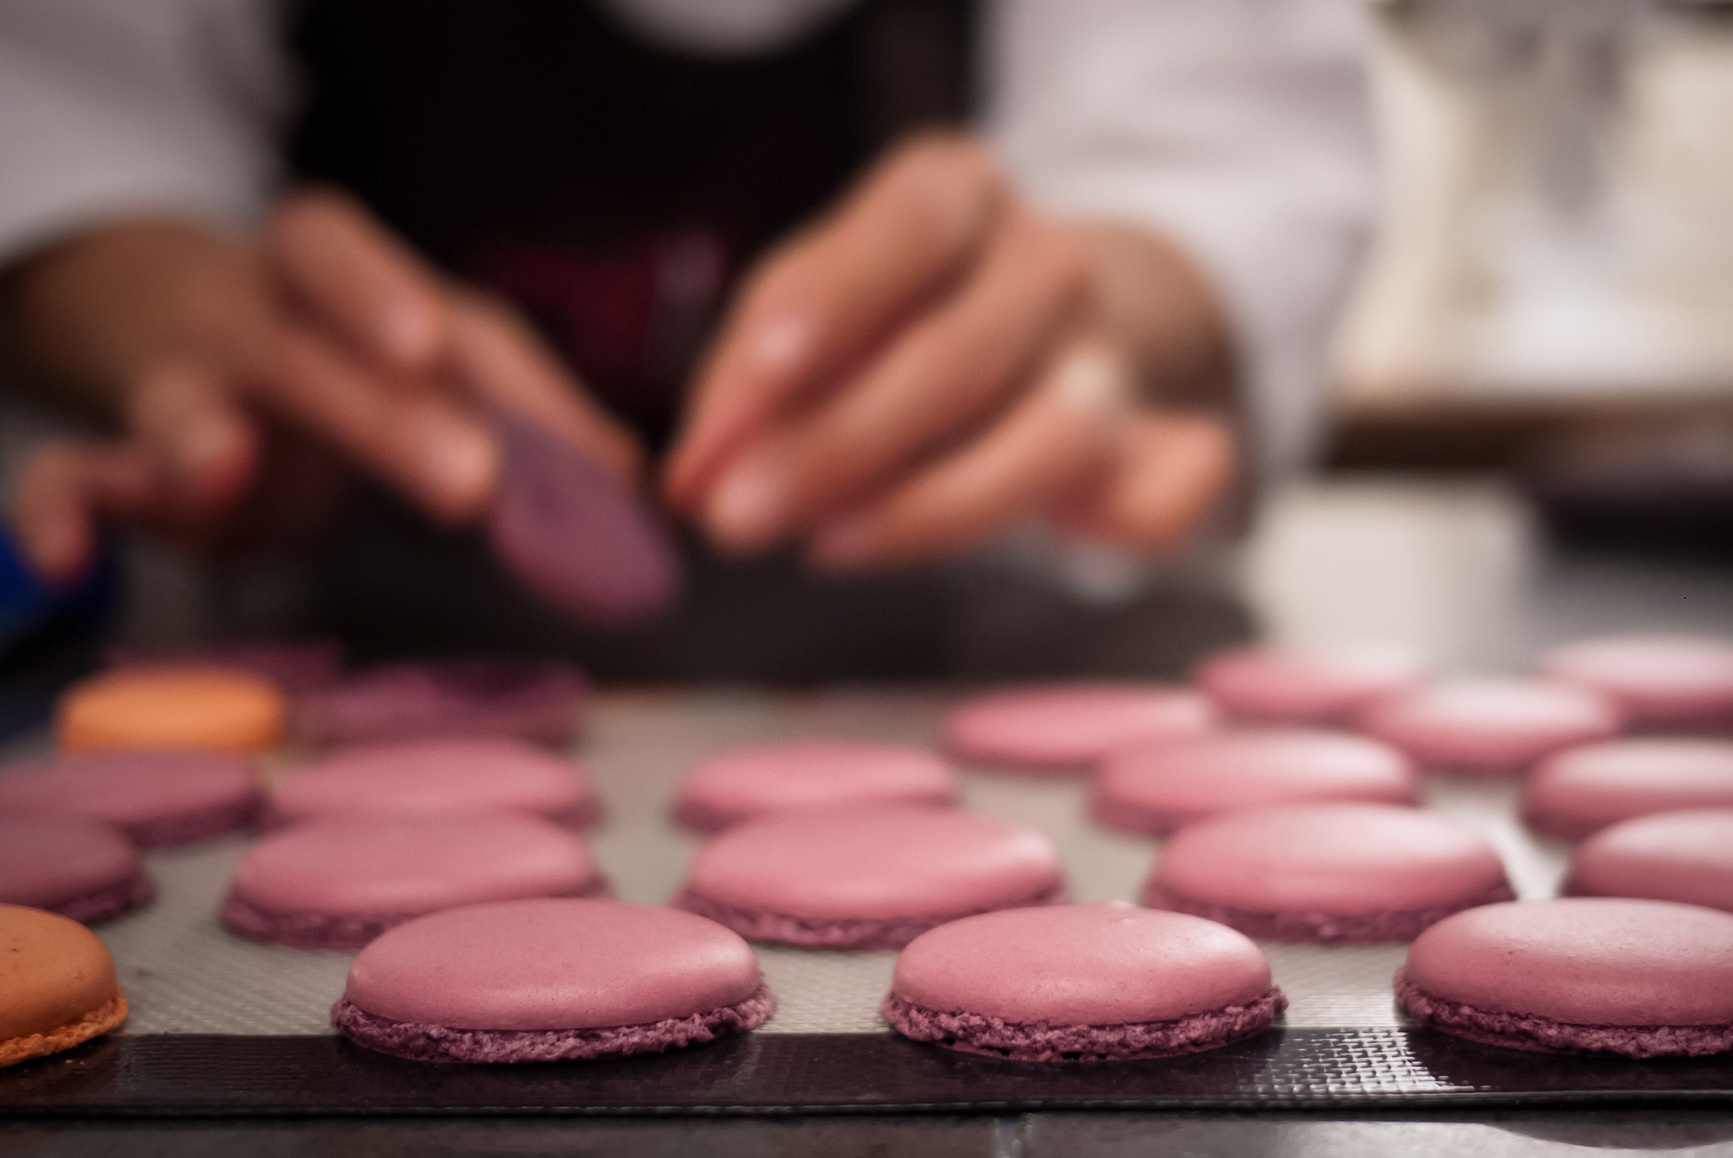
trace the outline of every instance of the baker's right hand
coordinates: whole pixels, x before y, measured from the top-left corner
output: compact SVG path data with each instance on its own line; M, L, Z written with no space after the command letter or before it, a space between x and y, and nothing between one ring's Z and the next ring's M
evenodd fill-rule
M510 406L538 421L629 481L642 469L636 441L594 403L524 320L499 301L442 279L348 196L317 189L290 195L274 209L255 246L240 246L179 222L139 221L106 226L62 242L26 262L8 279L16 344L29 365L120 427L120 438L61 440L42 446L26 464L18 492L16 524L25 552L44 577L67 581L88 567L102 520L133 523L195 546L251 543L320 518L335 493L336 464L345 462L380 478L432 518L452 526L473 522L485 509L497 476L499 451L486 415L490 405Z

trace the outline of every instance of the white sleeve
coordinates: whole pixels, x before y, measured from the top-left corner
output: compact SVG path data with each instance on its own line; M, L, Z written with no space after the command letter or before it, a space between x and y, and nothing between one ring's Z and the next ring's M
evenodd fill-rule
M1034 201L1059 212L1129 218L1157 229L1188 252L1211 280L1230 317L1262 479L1277 478L1303 463L1316 440L1327 337L1376 199L1370 121L1363 80L1357 0L996 0L992 8L987 76L988 129L1011 175Z
M70 231L120 215L157 212L189 217L223 229L241 226L255 218L278 178L277 132L292 95L291 70L280 38L279 13L273 0L5 0L0 3L0 264Z

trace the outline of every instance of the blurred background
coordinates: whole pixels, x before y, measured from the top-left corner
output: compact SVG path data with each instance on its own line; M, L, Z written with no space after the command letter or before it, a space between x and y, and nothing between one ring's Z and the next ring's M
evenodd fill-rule
M1380 221L1335 334L1329 392L1330 432L1310 474L1265 494L1229 566L1265 635L1292 642L1379 638L1416 645L1446 668L1517 668L1544 642L1603 629L1726 631L1733 625L1733 87L1733 4L1671 0L1392 0L1364 5L1368 70L1382 151L1384 197ZM148 543L115 541L111 563L75 592L45 592L11 559L0 560L0 682L13 689L0 712L0 731L40 710L39 693L84 663L103 634L144 645L292 630L302 595L295 567L274 560L207 566ZM57 422L7 393L0 428L0 484L9 503L20 452ZM912 60L890 70L930 87L932 70Z

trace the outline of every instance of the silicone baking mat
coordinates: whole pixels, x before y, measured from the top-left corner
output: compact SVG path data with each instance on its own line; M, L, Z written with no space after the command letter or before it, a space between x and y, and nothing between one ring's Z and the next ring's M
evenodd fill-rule
M216 919L216 906L251 838L237 836L147 855L160 895L149 909L102 927L134 1009L124 1036L0 1074L0 1113L322 1113L750 1111L932 1107L1323 1105L1371 1100L1565 1101L1587 1098L1733 1098L1733 1065L1715 1059L1643 1063L1527 1054L1473 1045L1407 1026L1391 1001L1390 979L1406 947L1263 945L1291 1003L1280 1029L1252 1042L1191 1058L1113 1066L1038 1066L972 1058L903 1041L890 1033L876 1011L890 981L894 952L846 953L755 947L779 1006L770 1023L741 1039L665 1057L547 1067L420 1066L374 1055L332 1037L327 1020L352 955L252 943L226 934ZM616 692L600 697L579 753L591 766L606 808L605 822L589 836L621 899L662 904L676 891L697 839L668 823L675 785L697 758L733 743L789 735L846 735L931 744L948 697L936 691L839 690L799 695L741 692ZM1087 820L1084 781L969 772L967 806L1037 827L1057 842L1077 900L1134 899L1158 843L1108 831ZM1427 805L1477 826L1499 847L1521 897L1551 896L1562 872L1567 846L1531 836L1515 821L1513 784L1440 779L1427 784Z

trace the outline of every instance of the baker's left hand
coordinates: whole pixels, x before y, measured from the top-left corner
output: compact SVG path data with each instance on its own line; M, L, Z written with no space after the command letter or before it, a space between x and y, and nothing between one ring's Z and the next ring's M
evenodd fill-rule
M1139 552L1171 550L1207 519L1233 484L1236 453L1230 426L1221 416L1230 375L1225 326L1209 287L1179 250L1139 226L1057 221L1020 202L983 146L961 135L918 138L876 166L838 208L770 254L751 276L707 360L663 480L672 505L701 524L720 548L743 555L799 542L814 565L839 571L910 564L963 552L1024 521L1045 517L1072 532Z

